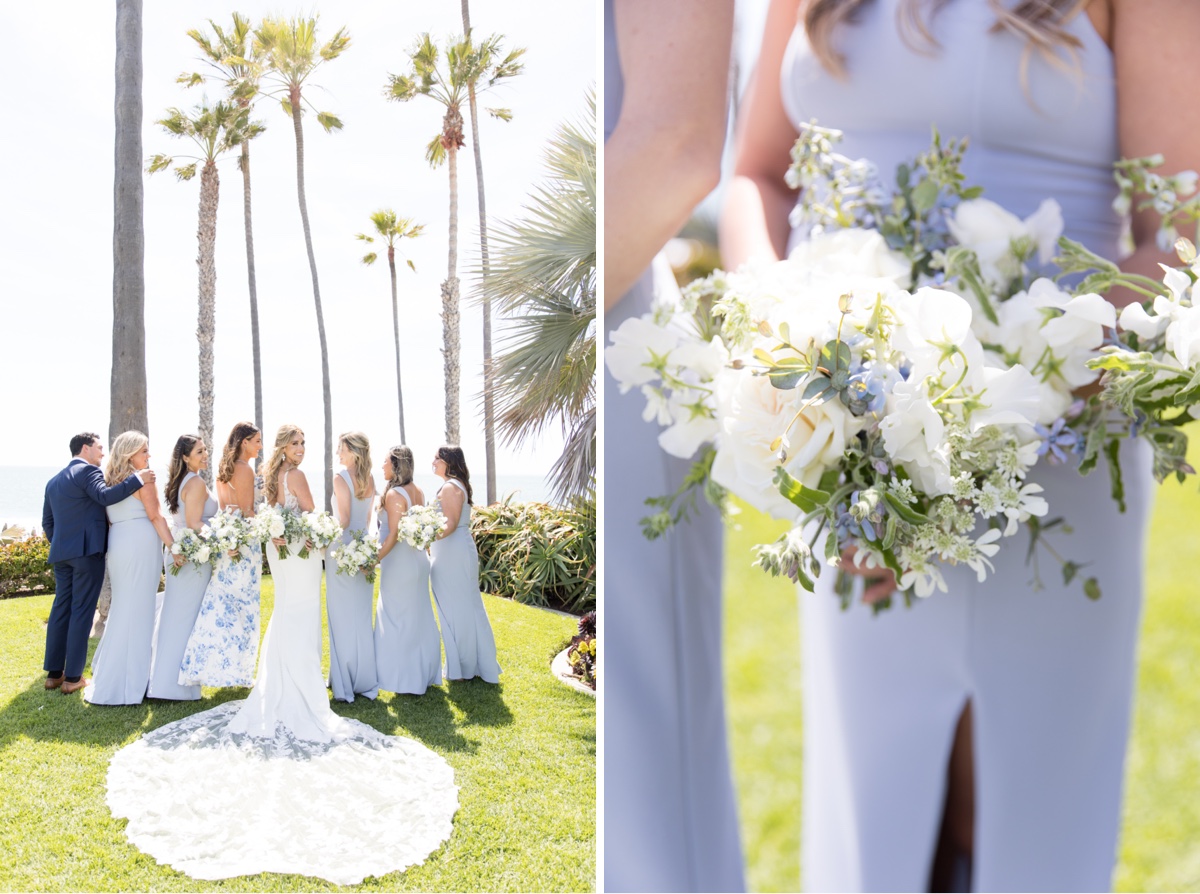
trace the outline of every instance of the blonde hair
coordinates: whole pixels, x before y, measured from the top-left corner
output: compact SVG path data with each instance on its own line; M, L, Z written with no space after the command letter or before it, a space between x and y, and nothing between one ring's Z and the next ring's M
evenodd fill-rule
M252 422L238 422L232 429L224 447L217 475L217 480L226 483L231 481L236 464L240 457L241 449L244 442L260 431Z
M413 481L414 459L412 450L407 445L396 445L388 452L388 460L393 473L384 490L383 498L385 501L389 492L395 487L403 487Z
M147 435L137 431L129 431L119 434L114 440L105 471L105 485L112 486L124 481L136 471L132 464L132 457L143 449L148 443Z
M303 430L298 426L291 424L285 424L279 428L276 435L272 453L266 464L264 474L264 495L267 503L273 505L277 502L278 486L278 473L285 459L285 449L297 434L304 435Z
M1074 52L1083 46L1081 41L1065 27L1065 23L1085 8L1088 0L1021 0L1010 10L1002 0L986 0L996 19L991 28L991 32L1009 31L1026 42L1026 54L1022 61L1022 78L1024 78L1029 51L1036 50L1057 65L1062 63L1061 50L1074 60ZM839 77L845 76L845 57L833 47L833 34L839 24L853 22L856 14L870 0L809 0L802 5L800 14L813 52L826 70ZM899 30L906 44L919 53L937 49L939 45L930 28L930 19L951 0L902 0L897 12Z
M360 500L365 498L374 491L369 441L366 435L358 431L344 433L339 436L339 445L343 444L355 455L355 466L351 473L354 484L354 496Z

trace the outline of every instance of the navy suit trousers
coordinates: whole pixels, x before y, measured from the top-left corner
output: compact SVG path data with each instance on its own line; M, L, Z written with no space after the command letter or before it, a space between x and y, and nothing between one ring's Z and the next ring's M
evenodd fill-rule
M48 622L44 669L51 675L62 673L67 677L81 677L86 663L88 639L102 585L105 568L105 557L103 553L55 562L56 591Z

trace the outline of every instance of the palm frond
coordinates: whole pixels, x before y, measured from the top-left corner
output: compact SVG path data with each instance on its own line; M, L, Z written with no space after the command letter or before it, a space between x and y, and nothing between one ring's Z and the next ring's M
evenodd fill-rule
M335 130L341 130L344 126L342 121L335 114L328 112L318 112L317 119L327 132L331 132Z

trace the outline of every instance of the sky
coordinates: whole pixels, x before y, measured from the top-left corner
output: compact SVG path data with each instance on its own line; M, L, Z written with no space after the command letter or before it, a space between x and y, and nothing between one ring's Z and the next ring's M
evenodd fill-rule
M114 4L66 0L58 4L2 4L0 28L21 36L0 57L0 73L9 90L9 125L0 132L0 165L8 173L0 231L0 351L6 380L0 465L57 465L67 460L70 435L85 429L107 436L111 358L114 39ZM447 273L449 194L447 168L430 169L423 148L440 127L443 106L424 96L399 104L382 97L389 74L409 71L406 52L425 30L439 42L462 31L459 0L406 3L346 0L326 7L283 9L284 14L320 14L319 39L346 25L352 41L343 56L319 68L305 94L318 110L337 113L345 130L327 135L311 114L305 118L306 191L330 353L334 435L359 428L370 436L376 458L399 439L389 278L385 254L370 268L360 262L368 247L354 236L374 229L368 215L385 206L426 226L424 236L400 244L415 273L397 256L406 437L420 462L444 437L440 286ZM489 221L516 220L533 186L544 179L544 147L562 122L583 117L587 90L598 82L596 0L477 0L470 8L475 35L504 34L506 47L526 46L524 74L480 96L480 130ZM285 421L304 427L310 447L306 470L315 492L321 481L323 416L316 318L297 202L293 129L276 102L264 98L255 114L268 128L251 146L255 256L260 322L266 439ZM184 183L165 172L144 176L147 367L152 467L165 469L175 437L197 427L197 221L200 177ZM276 2L145 2L143 12L143 154L191 155L190 143L171 137L155 122L170 108L221 98L219 83L186 89L174 82L179 73L203 69L187 29L229 23L234 9L256 20L282 10ZM235 421L253 419L254 409L241 179L233 152L221 162L216 258L215 437L221 443ZM469 134L459 162L459 270L462 294L462 442L475 482L483 482L482 314L470 300L480 250L476 182ZM561 433L552 425L538 444L518 450L497 445L498 475L543 475L561 451ZM510 107L514 119L506 124L483 113L486 106ZM504 323L495 321L494 341L499 348Z

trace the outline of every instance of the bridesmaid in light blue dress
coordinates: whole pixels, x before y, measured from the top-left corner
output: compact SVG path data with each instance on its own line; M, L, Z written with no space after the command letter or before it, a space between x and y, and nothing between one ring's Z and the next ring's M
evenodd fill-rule
M224 555L218 556L181 660L177 682L184 686L200 684L217 687L239 686L247 687L253 684L260 634L260 579L262 564L261 545L244 545L236 556ZM220 507L236 509L246 518L254 515L254 474L249 462L261 451L262 435L252 423L242 422L235 425L225 445L217 477L217 494Z
M396 446L390 451L383 465L383 474L388 481L379 515L380 559L380 586L375 632L375 650L380 688L391 692L421 695L428 687L442 683L440 637L430 598L430 561L426 553L397 538L398 523L411 506L424 504L424 495L412 479L414 461L411 449L406 446Z
M1103 472L1083 478L1070 464L1033 470L1054 515L1061 514L1075 529L1052 542L1103 583L1103 597L1092 602L1043 563L1040 589L1019 545L1003 549L984 584L961 565L944 574L950 592L875 616L861 601L842 612L827 573L803 599L804 743L803 868L805 887L817 890L1109 890L1116 855L1143 583L1144 543L1153 487L1145 442L1126 441L1121 448L1128 512L1119 512ZM1135 252L1124 258L1112 165L1119 158L1163 152L1167 171L1200 168L1200 130L1179 126L1158 84L1194 80L1200 69L1191 45L1200 27L1200 5L1185 2L1149 4L1121 0L1020 4L965 0L936 4L902 0L825 4L823 22L791 0L775 0L768 15L758 78L742 107L745 116L722 224L722 256L727 265L780 256L804 236L788 232L787 217L795 198L780 177L800 124L811 119L846 132L838 151L852 158L869 158L889 180L899 164L928 149L933 126L943 137L970 138L963 169L967 182L1021 218L1052 197L1061 205L1066 236L1140 274L1161 278L1151 219L1134 220ZM912 26L914 13L932 38L927 44Z
M471 508L471 488L463 451L458 446L443 446L438 450L433 463L433 472L445 480L437 495L442 513L448 520L447 530L431 547L431 584L441 622L441 630L446 656L446 678L450 680L469 679L477 676L489 683L498 683L500 672L493 633L481 597L478 579L478 555L470 530Z
M212 562L196 563L172 556L169 548L164 552L165 587L157 615L148 697L181 700L198 700L201 696L200 684L180 685L178 679L183 654L200 609L201 602L212 575ZM173 534L185 527L198 532L217 511L217 505L199 472L209 466L207 445L198 435L186 434L179 437L174 449L166 492L167 505L172 514Z
M146 693L150 675L156 595L162 568L162 546L172 542L167 522L160 512L157 491L150 487L143 487L127 498L107 508L110 528L106 561L112 584L112 601L107 625L93 658L93 679L84 690L84 699L92 704L113 705L140 704ZM105 476L107 486L113 486L138 471L148 468L149 458L148 438L139 432L124 432L114 440Z
M326 602L329 632L330 672L329 683L335 699L351 703L357 693L373 700L377 696L376 661L372 623L374 586L361 571L353 576L337 573L335 562L329 562L326 569ZM345 468L334 480L333 510L344 531L340 542L347 543L355 532L367 532L372 520L371 513L375 496L375 487L370 472L370 450L366 435L360 432L349 432L339 437L339 458Z
M691 518L654 542L643 537L639 520L648 514L644 499L676 491L692 464L669 455L658 446L658 426L642 418L646 400L638 390L622 394L608 369L604 370L604 615L605 620L604 881L608 891L741 891L745 884L726 728L722 666L722 591L723 529L720 514L701 497ZM605 330L648 311L655 298L680 300L670 267L658 253L716 181L725 131L733 3L720 0L605 0L605 149L606 185ZM659 154L644 147L667 145L687 148Z

